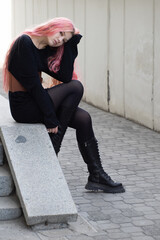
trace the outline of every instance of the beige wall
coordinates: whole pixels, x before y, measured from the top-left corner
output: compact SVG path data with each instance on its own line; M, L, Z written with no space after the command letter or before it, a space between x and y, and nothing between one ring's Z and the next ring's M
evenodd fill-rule
M0 1L0 28L1 32L0 43L0 68L2 68L2 67L6 53L11 41L11 0L6 0L4 1Z
M25 28L47 20L56 16L63 16L71 18L81 31L83 37L79 46L79 55L78 60L81 71L81 77L85 87L85 100L90 103L103 109L117 114L133 120L153 129L160 130L160 96L159 92L160 86L160 54L160 1L158 0L12 0L13 19L13 36L17 35Z
M111 112L119 114L153 129L160 130L160 99L158 86L160 86L160 67L159 69L160 61L159 53L160 47L160 0L110 0L110 25L109 34L110 38L109 57L110 83L111 96L110 107Z

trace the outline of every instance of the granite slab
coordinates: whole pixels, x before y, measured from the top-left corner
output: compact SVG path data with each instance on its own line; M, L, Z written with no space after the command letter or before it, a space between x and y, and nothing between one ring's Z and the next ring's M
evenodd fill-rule
M43 222L46 226L50 223L61 223L61 224L77 220L77 211L60 165L45 127L43 124L24 124L16 123L12 126L1 126L0 131L0 135L8 161L14 181L19 199L21 204L26 221L28 225L42 224Z

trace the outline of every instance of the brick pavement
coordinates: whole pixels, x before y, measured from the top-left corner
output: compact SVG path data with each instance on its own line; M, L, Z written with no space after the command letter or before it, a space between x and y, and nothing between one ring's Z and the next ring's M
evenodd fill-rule
M121 194L111 194L88 192L84 189L88 175L86 166L82 159L78 150L74 130L70 128L66 133L59 157L60 162L79 213L83 221L77 225L72 225L67 229L43 231L35 232L26 226L23 217L15 221L0 222L0 239L7 240L11 239L22 240L77 240L110 240L114 239L143 240L160 240L160 146L160 134L130 121L112 114L102 111L82 102L80 106L89 111L92 117L95 134L99 142L100 151L104 168L115 180L122 181L126 188L126 192Z
M84 103L80 105L91 113L95 134L99 142L100 151L104 168L113 178L124 183L127 192L120 194L111 194L87 192L84 188L87 178L87 173L86 166L81 157L77 147L74 130L69 129L65 137L63 146L59 158L73 197L78 209L80 215L82 216L96 229L97 233L93 237L80 236L76 239L109 239L107 240L116 239L147 240L160 239L160 154L160 134L123 118L117 116L97 109ZM67 236L67 239L74 239L74 237Z

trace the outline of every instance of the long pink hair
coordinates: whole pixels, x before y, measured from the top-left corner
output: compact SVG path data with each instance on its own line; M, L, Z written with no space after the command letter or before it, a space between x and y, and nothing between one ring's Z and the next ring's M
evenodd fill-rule
M26 34L30 36L50 36L55 34L60 31L65 32L72 32L77 35L80 31L76 28L75 28L71 20L67 18L61 17L57 18L54 18L45 23L39 25L32 29L25 30L25 31L20 34L20 37L22 34ZM55 72L55 73L59 71L60 67L60 65L64 50L64 45L57 47L56 55L49 57L48 62L48 66L50 70L51 71ZM3 67L3 87L6 92L8 92L9 88L9 80L8 61L10 52L16 40L19 36L11 43L11 44L9 49L6 55ZM72 79L77 79L77 75L75 71L73 73ZM59 84L59 81L53 79L53 84L55 85Z

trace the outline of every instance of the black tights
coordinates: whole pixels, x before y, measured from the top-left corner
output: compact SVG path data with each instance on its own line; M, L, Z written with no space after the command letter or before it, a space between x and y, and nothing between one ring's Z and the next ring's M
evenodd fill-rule
M55 107L55 111L58 112L60 108L65 107L75 110L71 119L68 125L70 127L76 129L76 133L77 141L81 143L82 143L90 139L95 136L94 135L92 125L92 121L90 116L89 113L82 109L78 107L78 105L82 97L83 93L83 87L80 81L76 80L73 80L68 83L64 83L53 87L47 90L53 102Z

